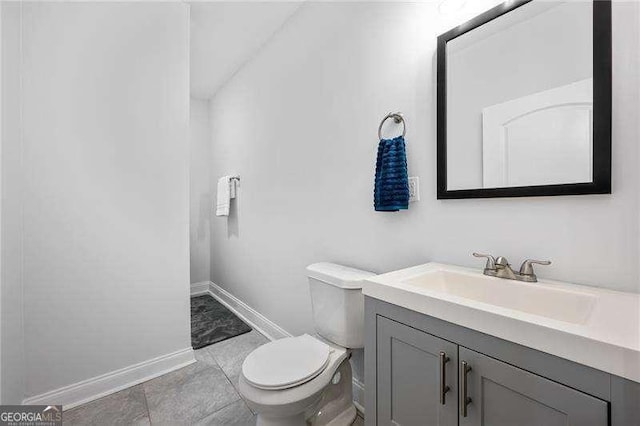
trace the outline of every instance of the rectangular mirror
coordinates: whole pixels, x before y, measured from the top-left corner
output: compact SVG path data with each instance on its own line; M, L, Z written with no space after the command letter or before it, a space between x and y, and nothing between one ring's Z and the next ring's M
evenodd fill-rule
M438 44L438 199L611 193L611 1L563 1L529 0L507 2L440 36Z

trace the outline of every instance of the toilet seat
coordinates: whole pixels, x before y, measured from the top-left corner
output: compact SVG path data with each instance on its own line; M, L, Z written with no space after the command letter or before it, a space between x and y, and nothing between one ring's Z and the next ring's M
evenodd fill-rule
M287 389L301 385L315 378L325 370L329 363L333 348L321 341L304 333L304 336L285 338L271 342L258 348L247 357L242 366L242 373L247 382L258 389L271 390L280 390Z
M306 412L313 404L317 403L326 388L331 382L336 372L345 362L348 367L349 375L347 381L351 383L349 360L351 351L345 348L323 340L318 336L311 337L329 346L331 350L327 366L315 377L310 377L306 382L297 384L283 389L262 389L249 382L242 370L238 379L238 389L250 408L264 418L271 417L279 419L283 416L288 416ZM280 426L283 423L271 423Z

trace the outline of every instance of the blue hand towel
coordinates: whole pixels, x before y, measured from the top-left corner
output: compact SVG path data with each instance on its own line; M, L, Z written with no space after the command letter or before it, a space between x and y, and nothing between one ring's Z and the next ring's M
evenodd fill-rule
M408 209L409 199L409 188L406 155L404 136L399 136L393 139L381 139L378 148L375 177L374 198L374 206L376 211L397 211L401 209Z

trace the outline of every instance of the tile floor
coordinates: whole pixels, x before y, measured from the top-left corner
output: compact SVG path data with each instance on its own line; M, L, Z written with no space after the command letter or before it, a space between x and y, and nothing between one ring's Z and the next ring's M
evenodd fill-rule
M269 340L254 330L250 332L195 351L197 362L189 366L78 407L64 412L63 417L65 425L204 425L247 426L255 424L255 415L247 406L237 391L236 385L243 360L252 350ZM364 426L362 418L358 417L353 425Z

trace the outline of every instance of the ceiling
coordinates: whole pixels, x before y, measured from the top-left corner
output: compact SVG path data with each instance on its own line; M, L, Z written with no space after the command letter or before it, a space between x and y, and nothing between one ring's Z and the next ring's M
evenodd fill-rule
M229 80L231 76L256 54L256 53L300 6L301 2L255 2L238 1L234 2L190 2L191 14L191 35L190 80L191 96L203 99L210 99L221 86Z

